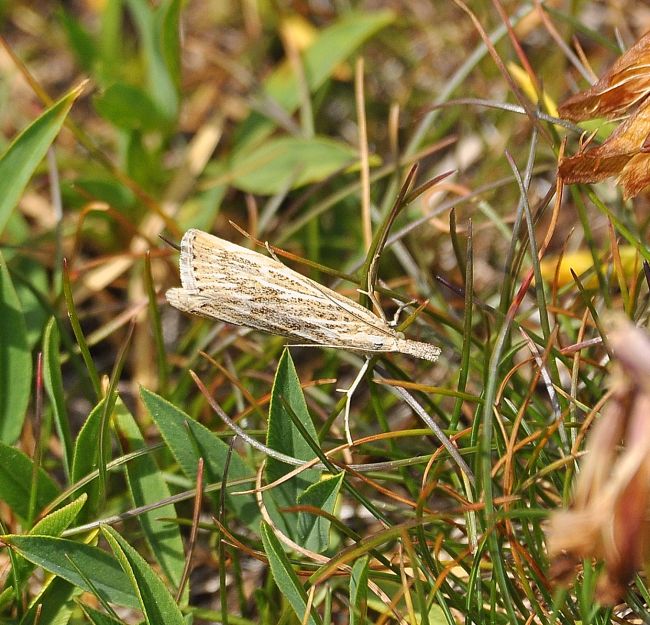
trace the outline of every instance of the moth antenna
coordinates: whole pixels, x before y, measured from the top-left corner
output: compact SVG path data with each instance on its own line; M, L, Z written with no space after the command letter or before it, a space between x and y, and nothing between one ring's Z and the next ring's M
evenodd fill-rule
M164 235L158 234L159 238L161 239L167 244L174 249L180 252L181 251L181 247L177 243L173 242L165 237Z

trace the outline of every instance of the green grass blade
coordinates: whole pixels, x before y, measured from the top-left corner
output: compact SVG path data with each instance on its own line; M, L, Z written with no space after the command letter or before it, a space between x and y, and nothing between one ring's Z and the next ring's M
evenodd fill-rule
M297 417L313 441L317 441L318 437L309 412L295 367L288 350L285 350L278 364L272 390L266 443L269 448L305 461L313 459L315 455L308 443L294 424L289 409ZM293 506L297 504L299 495L319 480L320 470L307 470L274 488L265 499L272 518L284 532L293 538L297 538L297 515L278 512L277 508ZM280 479L294 468L269 456L266 467L266 479L270 482Z
M125 574L131 582L138 599L147 623L154 625L162 624L169 625L186 625L184 618L175 600L160 578L153 571L151 567L133 547L111 527L105 525L102 530L103 535L111 547Z
M82 92L84 85L80 85L72 90L64 97L49 108L16 137L6 151L0 158L0 234L4 231L10 216L35 170L42 160L60 130L73 103Z
M48 536L14 535L4 535L1 540L8 546L13 549L24 558L86 591L92 592L93 588L88 585L86 579L90 580L94 588L106 602L138 609L139 604L128 579L115 559L104 551L96 547L66 539Z
M31 394L32 360L27 337L27 328L21 305L11 279L7 266L0 252L0 441L10 444L16 441L21 431Z
M65 402L63 382L61 373L60 348L60 337L56 319L52 317L46 327L43 339L43 378L44 386L50 402L54 422L61 444L63 466L66 476L70 477L73 448L73 445Z
M261 526L261 534L264 550L268 558L272 576L282 594L288 601L298 618L300 622L304 622L308 599L306 591L301 583L281 545L269 525L264 522ZM313 608L306 621L310 625L321 625L321 620Z
M63 291L65 300L72 329L79 348L97 400L102 397L100 381L99 376L86 341L76 310L73 297L69 273L66 261L64 259L63 284Z
M184 549L178 525L165 519L174 519L177 515L174 505L169 504L138 515L138 520L151 551L169 580L177 588L180 582L184 566ZM163 501L172 495L162 473L151 455L143 455L134 459L126 465L127 482L134 505L138 507ZM135 420L122 401L118 401L115 410L115 425L123 445L128 445L127 449L123 449L124 454L145 449L145 441Z
M364 625L366 621L368 590L368 575L369 571L368 562L368 556L363 556L355 561L350 578L350 625Z
M8 504L14 514L22 519L26 519L29 513L30 488L32 480L33 463L27 455L16 449L0 442L0 499ZM38 483L36 505L36 511L40 510L58 495L59 490L55 483L43 469L39 468L37 475Z

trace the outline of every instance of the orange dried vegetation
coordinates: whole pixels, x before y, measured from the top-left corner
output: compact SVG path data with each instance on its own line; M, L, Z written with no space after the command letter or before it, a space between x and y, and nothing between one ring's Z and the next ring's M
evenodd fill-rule
M650 30L631 48L590 88L571 97L558 107L560 116L574 121L582 121L599 117L615 118L624 114L627 109L643 100L650 91Z
M559 175L565 183L594 183L615 175L618 184L622 187L625 199L636 196L650 184L650 95L650 32L647 33L610 68L597 83L588 89L571 97L558 108L560 116L576 121L599 117L625 117L624 121L603 144L595 147L583 146L576 155L563 158L559 166Z
M589 434L587 454L582 462L571 509L553 513L548 526L548 551L552 560L551 575L558 581L569 581L583 559L595 558L603 561L604 567L597 584L597 599L604 604L616 604L623 596L633 575L650 562L650 397L650 335L627 320L611 319L608 340L617 358L610 379L610 398L601 416Z

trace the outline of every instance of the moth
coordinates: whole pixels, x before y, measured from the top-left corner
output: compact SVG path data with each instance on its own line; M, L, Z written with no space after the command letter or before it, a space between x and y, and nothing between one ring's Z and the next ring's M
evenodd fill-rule
M337 348L367 354L398 352L434 362L440 354L440 349L432 344L407 339L390 327L387 322L359 304L289 268L277 260L196 229L190 229L183 236L180 247L180 275L182 288L172 288L166 292L167 302L182 311L326 347Z

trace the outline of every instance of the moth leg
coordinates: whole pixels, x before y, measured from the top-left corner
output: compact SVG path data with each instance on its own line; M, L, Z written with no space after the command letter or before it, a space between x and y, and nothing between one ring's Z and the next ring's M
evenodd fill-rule
M366 356L365 361L359 372L351 385L348 389L336 389L337 392L341 392L346 394L346 400L344 416L344 429L347 442L351 447L353 443L351 436L349 419L352 397L356 389L362 380L369 366L370 361L370 357Z
M379 317L385 322L387 323L387 319L375 292L373 291L366 291L361 289L357 289L357 293L358 292L367 296L368 296L372 303L374 308L377 312Z
M271 247L271 246L268 241L265 241L264 244L267 250L267 251L272 258L279 263L283 264Z
M398 326L399 318L403 311L409 306L418 303L417 300L411 300L407 302L398 302L398 307L394 315L392 320L387 324L391 327Z

